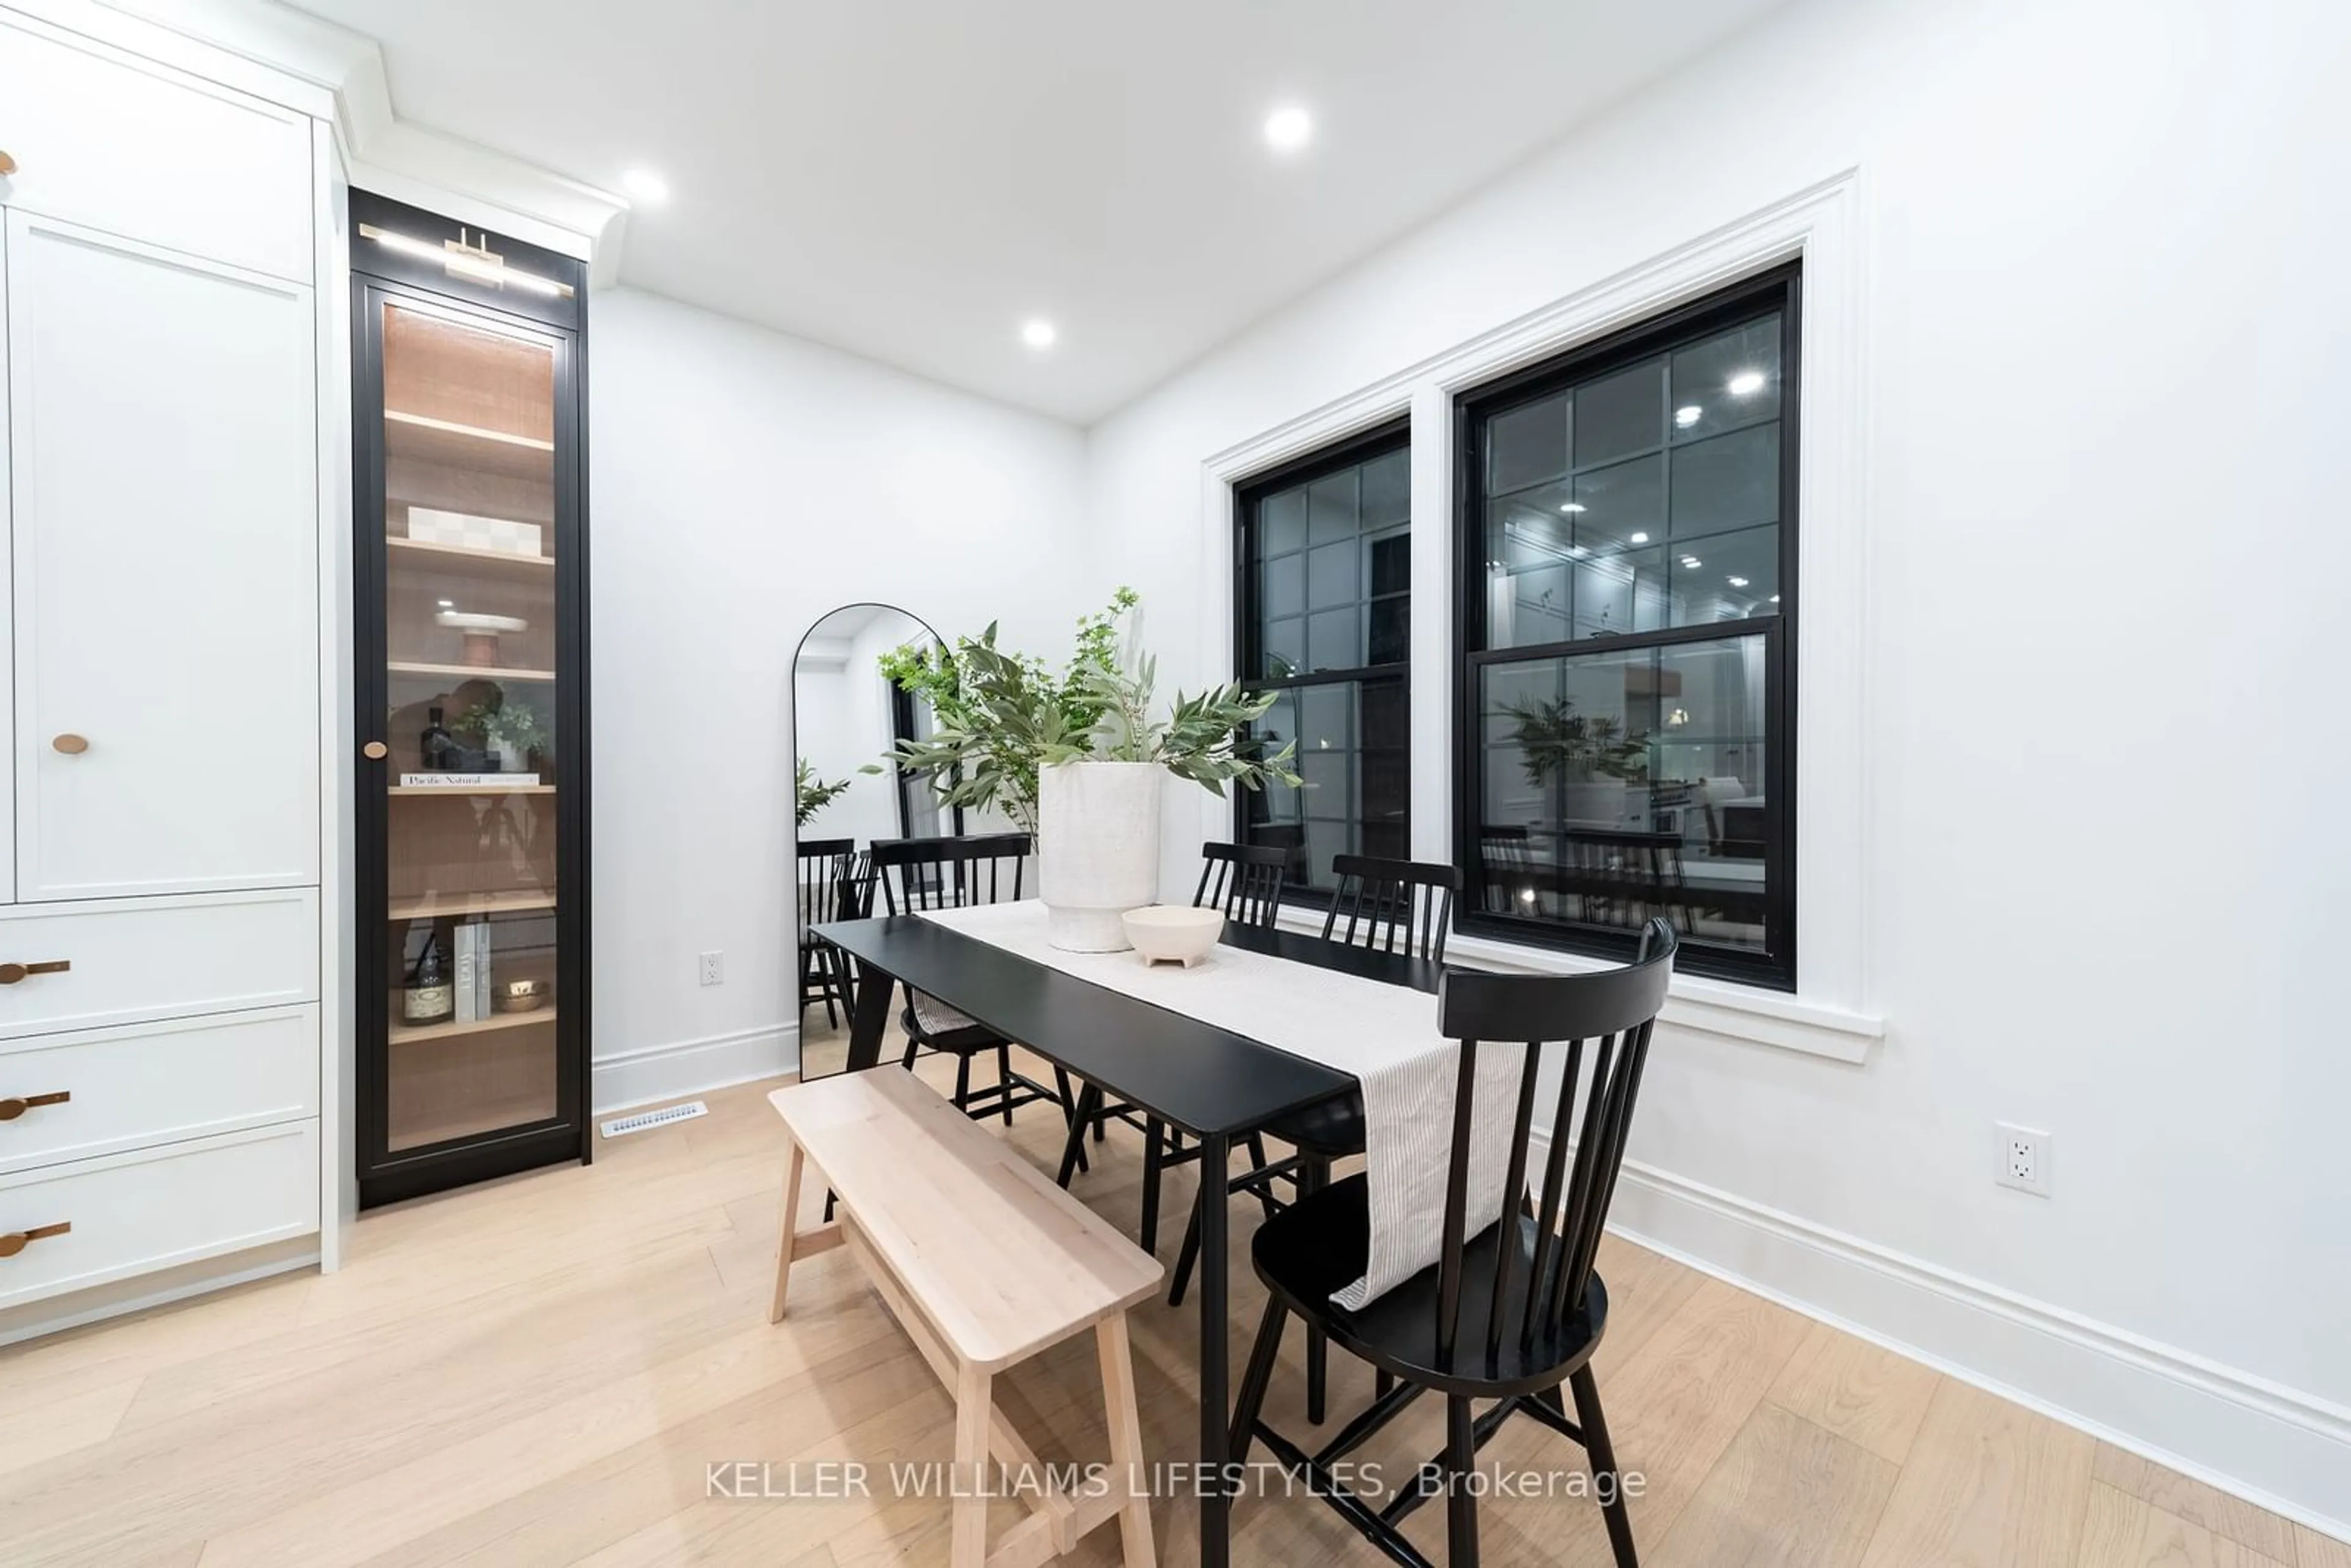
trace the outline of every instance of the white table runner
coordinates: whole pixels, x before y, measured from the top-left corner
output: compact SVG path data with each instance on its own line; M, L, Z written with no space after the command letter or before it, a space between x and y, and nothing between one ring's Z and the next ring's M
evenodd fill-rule
M1434 995L1221 945L1196 968L1146 965L1136 953L1071 954L1048 945L1044 905L1034 900L927 913L925 917L1031 961L1352 1074L1361 1082L1365 1112L1371 1237L1366 1275L1332 1298L1354 1310L1439 1260L1459 1048L1438 1032ZM1495 1221L1501 1210L1511 1121L1525 1046L1482 1043L1479 1055L1467 1228L1471 1236Z

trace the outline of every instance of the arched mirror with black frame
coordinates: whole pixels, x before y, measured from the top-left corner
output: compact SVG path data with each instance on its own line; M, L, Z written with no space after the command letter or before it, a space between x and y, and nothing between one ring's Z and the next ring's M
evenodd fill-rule
M926 706L883 674L883 660L896 649L928 647L939 640L927 622L895 606L865 602L842 606L820 618L799 641L793 669L796 854L792 873L801 1030L800 1071L808 1079L845 1068L850 973L841 954L807 936L810 925L865 915L873 894L870 853L875 841L961 832L963 813L940 802L926 778L902 770L885 758L897 741L929 737L933 716Z

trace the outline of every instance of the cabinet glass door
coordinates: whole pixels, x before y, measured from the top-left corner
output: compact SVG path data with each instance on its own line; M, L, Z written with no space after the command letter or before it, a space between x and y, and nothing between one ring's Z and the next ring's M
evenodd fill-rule
M559 1115L557 771L557 403L561 340L379 295L381 323L385 741L386 968L385 1133L392 1154L555 1119Z

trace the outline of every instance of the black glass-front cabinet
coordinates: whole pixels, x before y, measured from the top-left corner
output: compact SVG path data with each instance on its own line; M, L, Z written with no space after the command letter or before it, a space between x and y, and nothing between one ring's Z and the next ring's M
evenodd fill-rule
M584 388L585 264L356 191L351 196L357 713L360 747L357 850L360 1203L370 1207L554 1162L590 1158Z

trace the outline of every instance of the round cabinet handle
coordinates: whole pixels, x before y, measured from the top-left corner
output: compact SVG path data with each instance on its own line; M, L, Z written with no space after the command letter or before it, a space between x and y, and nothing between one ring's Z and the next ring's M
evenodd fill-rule
M388 755L388 747L383 741L372 740L366 743L361 749L363 757L371 760L383 760Z
M4 151L0 151L0 179L15 174L18 168L16 161L9 154Z
M16 985L30 976L68 972L71 967L68 960L42 961L29 965L13 962L0 963L0 985Z
M89 742L85 737L71 733L63 733L54 737L52 743L53 748L59 753L69 756L84 754L89 748Z
M0 1260L14 1257L33 1241L70 1233L72 1228L69 1220L0 1235Z

